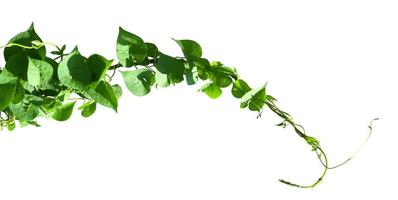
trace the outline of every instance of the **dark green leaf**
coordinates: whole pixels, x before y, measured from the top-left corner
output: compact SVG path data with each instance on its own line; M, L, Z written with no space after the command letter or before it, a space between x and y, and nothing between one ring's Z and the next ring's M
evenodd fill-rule
M185 57L189 60L190 57L201 57L202 55L202 50L199 44L196 42L192 40L176 40L174 39L176 42L181 48Z
M61 83L66 86L77 90L83 90L88 87L92 80L91 79L91 74L87 63L87 59L85 57L81 56L77 49L74 50L74 51L63 59L59 65L58 70L58 77Z
M7 70L9 72L15 76L21 79L26 81L27 79L28 62L28 58L25 52L21 52L14 54L10 57L6 63L5 67Z
M180 82L185 78L183 77L185 69L184 63L183 61L167 55L160 53L159 59L158 60L155 64L156 69L161 73L169 75L169 76L173 82L174 83L178 83Z
M148 52L148 56L150 57L155 58L159 55L159 51L156 45L152 43L145 43L146 47L147 45Z
M88 67L91 74L91 79L93 82L97 82L101 80L105 75L107 71L112 63L112 61L110 60L108 60L102 56L97 54L92 54L87 60Z
M8 77L4 75L4 73L3 71L0 75L0 110L2 110L8 106L13 100L17 85L17 79L12 77Z
M44 59L46 54L46 51L45 46L43 46L37 49L27 49L20 47L16 46L12 46L4 49L4 56L6 61L8 61L14 55L19 53L24 52L24 54L36 59ZM32 23L28 30L20 33L13 37L7 44L14 43L26 46L32 46L32 42L34 41L38 41L42 42L42 41L39 36L35 32L33 23Z
M12 103L15 104L19 103L20 102L24 99L25 94L25 90L23 86L20 82L21 81L17 81L16 84L16 88L14 96Z

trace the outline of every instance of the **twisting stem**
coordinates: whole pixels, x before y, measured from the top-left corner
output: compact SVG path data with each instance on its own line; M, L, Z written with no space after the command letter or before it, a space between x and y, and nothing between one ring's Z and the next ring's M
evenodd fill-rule
M324 159L324 162L322 162L324 165L324 169L322 174L321 175L313 184L309 185L303 185L292 183L288 181L281 179L279 181L285 184L296 187L303 188L312 188L319 184L322 180L324 176L325 176L328 169L328 160L326 154L323 150L319 144L319 142L314 138L305 134L305 129L300 125L295 123L292 118L289 114L281 110L271 101L265 101L265 103L270 109L272 111L283 119L292 126L298 136L304 139L313 149L317 154L317 155L320 160Z
M321 158L321 156L322 155L318 154L318 157L323 166L328 168L329 169L334 169L344 165L345 164L352 160L362 149L366 143L367 143L371 136L373 131L373 122L379 120L379 118L375 118L371 120L368 126L369 130L369 132L366 138L352 155L344 161L334 166L330 167L326 165L325 164Z

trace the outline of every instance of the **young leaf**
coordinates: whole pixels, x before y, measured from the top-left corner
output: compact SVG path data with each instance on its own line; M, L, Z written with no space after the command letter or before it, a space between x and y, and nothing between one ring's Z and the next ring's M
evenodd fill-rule
M28 49L16 46L12 46L10 47L6 47L4 50L4 57L7 62L8 60L15 54L23 52L31 57L37 59L44 59L46 54L46 51L45 46L41 46L40 48L36 49ZM34 24L32 23L28 30L20 33L13 37L8 43L8 44L13 43L22 45L27 46L32 46L32 41L36 41L43 42L40 38L36 33L34 29Z
M80 110L82 110L81 113L82 116L88 118L86 117L90 117L93 113L94 114L96 110L96 102L94 101L88 101L78 108Z
M55 110L52 114L52 118L58 121L64 121L68 120L71 116L73 111L74 106L76 102L74 100L73 102L69 102L57 105L55 108Z
M151 90L151 86L154 82L154 76L150 70L142 68L137 70L132 71L128 71L122 72L123 77L126 85L129 91L133 93L134 95L139 96L144 96L150 92Z
M244 96L245 94L251 90L250 86L243 80L239 79L235 81L234 81L232 89L232 95L237 98L240 98Z
M97 102L102 105L113 109L116 113L117 112L118 104L118 100L112 87L108 82L104 81L100 81L96 87L95 89L90 89L87 91L90 97Z
M81 56L77 49L75 49L72 53L65 57L60 63L58 67L58 77L60 82L65 86L78 90L83 90L88 87L91 82L92 82L91 78L91 74L87 63L87 59L85 57Z
M116 49L117 57L119 61L122 65L127 67L135 65L135 63L137 63L141 62L146 58L148 53L148 49L147 45L145 45L143 40L139 37L129 32L124 30L123 28L119 27L119 32L117 40Z
M189 60L189 58L194 57L201 57L202 55L202 50L200 45L196 42L192 40L179 40L173 39L180 47L181 48L183 53L185 57Z
M53 76L53 67L48 63L46 61L34 59L29 57L27 76L28 81L31 85L36 87L45 88L49 83Z
M213 83L208 83L204 85L200 90L208 95L210 98L215 99L219 97L222 93L222 89L221 91L220 87Z

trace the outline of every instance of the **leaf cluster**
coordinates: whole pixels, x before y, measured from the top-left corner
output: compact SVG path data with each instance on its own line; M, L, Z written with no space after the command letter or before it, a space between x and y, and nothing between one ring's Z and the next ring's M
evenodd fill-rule
M116 60L106 58L100 54L82 55L77 46L68 52L65 45L60 46L44 42L36 32L33 23L28 29L11 38L4 48L5 67L0 67L0 128L6 127L10 131L15 129L18 122L20 126L40 126L36 119L40 117L49 118L59 121L69 120L75 110L79 110L83 117L91 117L96 111L97 105L105 106L117 112L119 99L122 95L122 87L116 83L112 83L112 79L117 70L121 72L127 90L136 96L146 96L155 88L163 88L182 83L189 85L202 84L199 90L212 99L218 98L226 91L230 91L233 97L239 99L241 108L256 112L260 118L264 105L284 120L276 126L286 127L290 125L298 135L308 143L324 165L325 170L321 177L313 184L309 186L302 186L282 180L280 182L299 187L313 187L320 182L328 169L327 158L318 141L314 138L306 135L303 127L295 123L289 114L279 109L275 103L277 99L267 94L266 85L258 87L252 87L238 75L237 70L218 61L211 62L203 56L202 46L195 41L187 39L172 39L180 47L182 56L173 56L159 50L154 43L144 41L142 38L120 27L116 43ZM49 48L54 49L48 53Z

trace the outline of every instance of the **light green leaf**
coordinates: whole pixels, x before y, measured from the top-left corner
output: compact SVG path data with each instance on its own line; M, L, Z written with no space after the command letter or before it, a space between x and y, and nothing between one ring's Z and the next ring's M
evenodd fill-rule
M14 114L18 120L23 121L31 121L33 120L39 115L40 111L38 106L31 103L28 99L24 99L24 100L17 104L10 104L9 108Z
M123 77L126 85L129 91L133 93L134 95L139 96L144 96L150 92L151 90L151 86L154 82L154 76L151 71L147 69L141 68L143 69L139 69L132 71L128 71L122 72Z
M121 97L123 92L122 93L122 89L118 84L114 84L113 86L112 84L112 88L118 100L120 97Z
M167 87L169 86L171 81L170 80L169 76L166 74L164 74L155 69L155 81L158 86L163 87Z
M147 46L141 38L136 35L124 30L123 28L119 27L119 33L118 35L116 47L117 57L119 61L122 65L127 67L132 66L136 63L142 62L147 56L148 52L148 48Z
M48 63L46 61L34 59L29 57L27 76L28 82L33 86L41 88L46 88L53 76L53 67Z
M68 120L71 116L73 111L74 106L76 102L75 101L73 102L69 102L57 105L56 104L55 110L52 114L52 118L58 121L64 121Z
M208 83L204 85L200 90L208 95L210 98L215 99L219 97L222 93L222 91L220 87L213 83Z
M95 89L90 89L87 91L90 97L97 102L102 105L113 109L116 113L117 112L118 104L118 100L112 87L108 82L104 81L100 81L96 87Z

